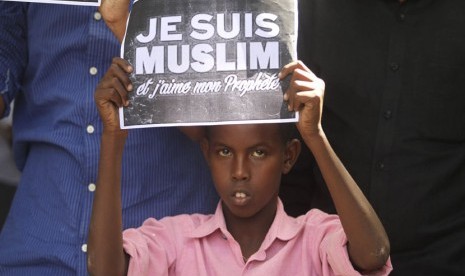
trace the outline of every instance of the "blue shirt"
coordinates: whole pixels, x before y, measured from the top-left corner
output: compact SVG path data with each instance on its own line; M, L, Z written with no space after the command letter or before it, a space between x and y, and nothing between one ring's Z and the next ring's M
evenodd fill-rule
M95 87L110 65L112 57L119 55L119 44L106 26L96 8L64 5L32 4L0 1L0 91L7 104L15 98L14 121L14 146L16 161L23 174L8 218L0 237L0 275L86 275L86 243L98 166L101 126L93 98ZM195 212L212 213L218 200L208 169L197 144L191 141L175 128L150 128L130 131L124 154L122 182L124 228L139 226L145 218Z

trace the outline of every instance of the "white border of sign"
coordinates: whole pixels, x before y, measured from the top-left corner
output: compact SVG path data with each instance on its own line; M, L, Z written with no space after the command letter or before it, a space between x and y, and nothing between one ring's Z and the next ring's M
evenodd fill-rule
M293 123L298 122L299 118L299 113L297 112L294 113L294 117L290 118L262 119L254 120L255 119L235 120L207 121L189 122L182 122L160 123L145 123L130 125L125 125L125 118L124 107L119 108L119 113L120 125L121 129L153 128L154 127L169 127L192 126L204 126L219 125L242 124L250 124L273 123ZM293 8L293 11L295 15L294 26L295 33L294 34L297 38L298 30L298 4L297 0L292 0L296 2ZM124 46L127 38L125 33L123 40L120 51L120 55L124 58L125 52ZM295 39L293 54L297 57L297 39ZM129 16L125 26L128 27L130 18ZM138 0L134 0L134 3L138 2Z
M1 1L21 2L39 3L52 4L72 5L85 6L100 6L101 2L101 0L99 0L96 2L91 2L75 0L64 1L60 0L0 0Z

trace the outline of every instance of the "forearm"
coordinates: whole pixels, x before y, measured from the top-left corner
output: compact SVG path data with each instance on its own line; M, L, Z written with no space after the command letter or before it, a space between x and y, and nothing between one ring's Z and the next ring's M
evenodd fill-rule
M126 25L129 14L129 8L130 0L102 0L99 10L104 18L106 24L120 42L123 41L126 30Z
M348 239L348 249L351 260L358 269L365 270L373 270L385 264L389 255L390 247L388 238L383 226L372 207L358 186L335 153L329 143L322 129L320 132L312 137L304 137L305 142L312 152L317 162L324 179L332 197L343 227Z
M112 135L104 132L102 136L102 141L100 155L99 169L91 219L88 242L88 268L91 275L125 275L127 270L127 262L122 244L122 215L121 192L121 171L123 150L126 137L126 133L121 133L116 135Z

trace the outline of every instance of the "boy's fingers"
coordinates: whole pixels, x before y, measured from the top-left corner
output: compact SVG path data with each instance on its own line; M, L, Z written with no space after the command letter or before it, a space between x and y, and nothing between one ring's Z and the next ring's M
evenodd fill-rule
M110 102L116 107L121 107L122 105L122 100L118 92L113 88L103 88L105 89L101 89L99 94L96 98L96 100L101 106L105 106L106 103Z
M302 112L304 108L308 108L308 109L312 110L319 105L320 99L320 98L319 94L314 91L303 91L305 92L300 92L296 94L296 98L295 103L296 101L295 111L299 111Z
M109 92L108 93L112 96L108 99L117 107L122 107L123 105L123 101L120 95L116 89L108 88Z
M123 85L118 78L114 77L112 81L112 87L109 89L113 89L114 92L111 93L115 93L114 97L118 97L119 101L121 104L117 106L121 107L122 105L127 106L128 104L128 96L126 88Z
M278 75L278 78L282 80L283 79L293 71L296 63L296 61L289 63L284 66L283 67L281 70Z
M288 76L288 75L293 73L296 68L298 68L299 64L299 62L298 61L294 61L289 63L284 66L283 67L279 74L278 73L278 78L282 80L283 79Z
M321 83L317 82L305 81L297 80L295 81L296 93L303 91L314 91L319 94L323 95L324 89L324 88Z
M296 68L295 69L293 75L295 75L297 79L311 81L315 81L319 79L313 72L307 69L307 70L300 67ZM302 66L305 66L303 63Z
M296 103L294 98L296 93L303 91L317 89L324 89L324 85L321 87L321 80L304 64L300 61L296 61L290 63L283 67L280 77L284 77L292 73L290 84L284 95L284 100L288 102L288 111L299 109L300 105Z
M295 81L293 80L294 76L292 76L292 78L290 82L289 81L289 86L285 93L284 98L288 105L288 110L291 111L293 110L293 105L296 91L295 84L294 86Z
M323 93L325 88L325 84L323 80L317 77L313 74L309 72L300 70L296 70L293 76L292 83L292 88L296 93L300 91L311 90L317 90Z
M297 69L301 69L301 70L309 72L314 76L313 72L301 61L299 60L288 63L284 66L278 75L278 76L281 80L290 74L291 74Z
M293 110L296 111L301 108L300 107L301 103L297 101L296 96L296 94L301 92L304 91L308 91L319 90L319 86L320 85L315 82L308 80L308 78L303 78L299 79L299 73L298 75L297 73L293 75L292 80L288 89L284 95L288 97L284 99L288 101L288 110L291 111Z
M126 60L122 58L118 57L114 57L112 61L112 63L114 63L118 65L121 68L127 73L132 73L133 69L133 68L130 63Z
M315 91L304 91L297 93L295 97L297 103L298 101L299 105L304 104L306 104L320 98L320 94Z
M116 107L122 107L123 105L127 105L127 94L122 85L118 82L119 84L114 83L116 84L114 86L106 88L98 88L95 94L95 101L101 105L109 102L113 103Z
M129 92L132 90L132 84L130 79L128 75L129 74L133 72L133 67L124 59L117 57L113 59L113 63L111 64L117 65L111 67L114 72Z
M127 74L120 65L120 64L116 63L112 63L107 73L101 83L101 87L104 88L111 88L114 83L114 78L118 79L119 81L123 86L125 90L130 91L133 89L132 83Z

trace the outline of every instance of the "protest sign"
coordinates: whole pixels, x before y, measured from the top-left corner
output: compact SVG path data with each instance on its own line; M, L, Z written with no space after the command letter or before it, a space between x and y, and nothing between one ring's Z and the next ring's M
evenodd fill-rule
M120 109L121 128L134 128L158 126L175 126L270 122L295 122L298 114L288 111L283 99L283 93L286 88L285 82L281 82L277 76L282 66L296 59L297 14L295 0L272 1L268 0L172 0L168 1L154 0L140 0L134 3L127 25L127 30L122 47L122 56L134 66L134 72L130 75L135 88L130 97L131 106Z

